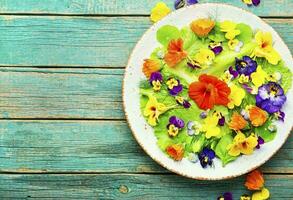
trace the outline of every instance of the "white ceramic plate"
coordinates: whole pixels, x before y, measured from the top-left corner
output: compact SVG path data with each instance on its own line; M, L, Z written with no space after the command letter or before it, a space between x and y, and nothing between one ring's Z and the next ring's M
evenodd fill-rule
M199 18L214 17L217 21L230 20L237 22L242 22L250 25L255 30L260 29L264 31L268 31L272 33L275 49L280 52L283 59L289 68L293 71L293 61L291 53L286 45L274 29L257 16L244 10L228 5L207 3L209 4L198 4L188 7L180 9L170 14L162 20L155 24L144 34L135 47L129 59L125 74L123 86L123 95L124 107L127 119L134 136L137 141L149 156L161 165L171 171L186 177L197 179L211 180L226 179L242 175L260 166L270 159L284 143L288 137L292 128L292 123L293 111L293 92L291 88L287 95L287 101L283 109L286 113L285 123L277 123L278 132L274 140L263 145L260 150L256 150L251 156L241 156L235 161L223 167L219 159L215 159L214 163L216 167L203 169L199 164L192 163L185 158L179 162L174 161L160 150L156 143L157 141L152 128L146 122L140 110L139 82L145 78L142 71L143 60L149 56L155 47L160 46L156 39L156 32L162 26L167 24L174 25L178 27L182 27L187 25L193 20Z

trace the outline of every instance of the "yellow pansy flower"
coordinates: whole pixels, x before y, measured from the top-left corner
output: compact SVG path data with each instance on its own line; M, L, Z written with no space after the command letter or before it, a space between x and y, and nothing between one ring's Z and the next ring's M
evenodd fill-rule
M220 79L225 82L228 83L230 82L233 77L233 76L228 70L224 72L225 73L221 75Z
M236 39L233 39L228 41L228 45L229 49L234 50L236 48L240 41Z
M255 38L257 45L253 52L253 56L259 57L263 57L270 63L274 65L276 65L281 59L281 58L278 52L273 48L272 43L272 37L271 33L267 32L258 31L255 36Z
M266 79L267 79L268 75L267 74L262 68L259 64L259 66L257 68L256 72L253 72L251 75L252 83L257 87L259 87L264 84Z
M220 30L223 32L228 32L235 29L237 24L231 21L227 20L220 23Z
M269 198L270 197L270 193L268 189L264 187L261 191L256 191L258 192L253 193L252 198L252 200L265 200Z
M158 102L156 98L154 96L150 96L148 101L145 107L144 112L144 116L148 117L148 122L151 126L155 126L157 125L157 121L160 115L167 111L169 109L163 104Z
M276 72L267 76L267 80L273 82L277 82L281 80L282 76L283 75L279 72Z
M214 52L208 49L200 49L198 53L195 56L195 58L196 62L197 62L202 65L210 65L215 57L215 56Z
M202 130L200 131L205 132L206 139L207 137L208 139L214 136L218 136L220 133L220 129L221 128L217 127L219 119L216 115L210 115L212 116L208 116L204 121L203 125L202 126Z
M241 30L235 29L231 30L229 30L225 35L225 36L228 40L232 40L233 39L242 32L239 31Z
M237 156L241 154L241 153L247 155L252 154L254 149L257 145L258 144L257 139L257 137L253 134L246 138L244 134L242 132L238 131L236 136L234 137L233 142L232 144L228 145L227 149L229 150L228 153L229 155L233 156Z
M151 10L151 15L150 17L151 21L156 22L160 20L171 12L171 9L163 2L158 2L155 7Z
M228 98L229 98L230 101L227 106L228 106L229 109L233 109L236 106L240 106L240 104L241 104L244 97L245 97L245 93L244 89L243 89L239 87L234 84L232 84L229 86L231 90L231 92Z
M238 80L239 83L243 84L244 83L248 83L249 81L249 76L244 75L246 74L241 74Z

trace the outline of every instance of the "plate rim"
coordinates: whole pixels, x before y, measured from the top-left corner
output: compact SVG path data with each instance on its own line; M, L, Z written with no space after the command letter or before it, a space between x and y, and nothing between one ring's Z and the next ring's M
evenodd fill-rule
M126 119L126 122L128 125L134 138L136 141L147 155L158 164L171 172L181 176L195 180L206 180L210 181L221 180L225 180L235 178L241 176L254 170L258 168L264 164L272 158L284 145L293 130L293 124L289 133L287 133L284 139L279 148L276 148L274 152L265 160L259 163L254 167L248 169L243 172L237 173L238 174L223 177L219 177L209 178L201 176L192 176L188 174L183 173L166 165L158 159L151 155L148 149L139 141L138 137L133 128L130 122L126 108L125 89L125 82L127 71L129 67L130 61L133 56L135 50L140 42L149 31L158 24L162 20L160 20L149 27L136 42L135 46L133 47L128 59L125 69L122 82L122 99L123 103L122 104ZM196 7L205 5L208 6L210 5L215 6L225 6L229 7L233 9L237 9L250 15L252 15L260 20L260 22L272 28L277 35L284 44L289 53L290 52L291 59L293 59L293 56L288 46L278 32L270 25L266 22L260 17L253 13L246 10L242 8L225 3L199 3L192 5L188 6L172 11L166 16L163 19L178 12L184 12L181 10L197 8ZM291 86L292 88L292 83Z

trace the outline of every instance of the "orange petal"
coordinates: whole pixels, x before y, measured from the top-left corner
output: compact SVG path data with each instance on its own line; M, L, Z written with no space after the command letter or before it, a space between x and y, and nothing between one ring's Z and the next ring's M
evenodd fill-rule
M166 151L170 157L177 161L183 160L182 159L184 155L184 150L182 146L177 144L173 144L175 145L171 145L166 148Z
M253 107L249 109L249 117L251 121L252 125L256 127L261 126L266 122L268 116L266 112L258 107L257 106L253 106Z
M253 171L247 175L245 185L249 190L260 190L264 185L264 181L262 173L258 170L255 170Z
M156 72L160 70L160 63L158 61L150 59L145 59L144 62L142 70L144 74L147 78L150 78L150 75L154 72Z
M201 37L204 37L208 35L210 31L214 28L215 24L215 22L213 20L209 19L196 19L198 20L194 20L190 25L190 27L194 33Z
M174 39L170 41L168 47L168 51L165 56L164 59L168 66L173 67L177 64L183 59L187 57L187 52L183 50L183 41L180 37L178 40Z
M234 112L231 118L231 120L229 124L229 128L235 130L235 131L240 130L246 127L247 123L247 121L239 114L238 113Z

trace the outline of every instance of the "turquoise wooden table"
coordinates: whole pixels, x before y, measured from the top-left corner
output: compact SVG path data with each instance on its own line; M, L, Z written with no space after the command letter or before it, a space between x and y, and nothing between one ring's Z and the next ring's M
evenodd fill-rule
M121 87L124 70L129 54L137 41L150 25L149 18L150 9L159 1L155 0L0 0L0 151L0 199L28 199L32 198L47 199L215 199L220 194L228 190L238 196L247 192L243 187L244 177L223 181L196 181L178 176L162 168L148 157L137 144L128 128L122 108ZM283 148L261 168L265 174L266 184L270 190L272 199L293 199L293 139L291 135ZM292 52L293 48L293 0L263 0L258 8L248 8L239 0L202 0L199 2L224 2L249 10L262 17L280 33ZM167 0L167 4L172 8L173 0Z

